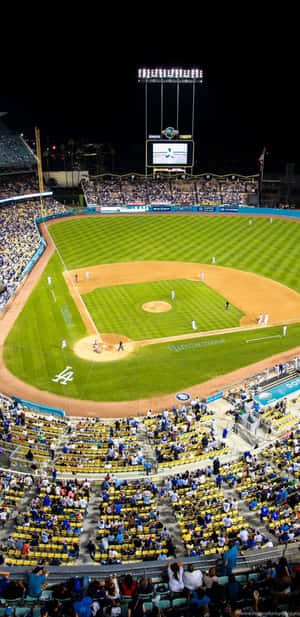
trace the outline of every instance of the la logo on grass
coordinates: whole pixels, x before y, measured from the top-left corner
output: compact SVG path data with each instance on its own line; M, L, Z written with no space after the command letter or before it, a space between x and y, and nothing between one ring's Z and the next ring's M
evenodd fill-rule
M57 383L61 383L61 385L65 385L69 382L74 380L73 379L74 371L73 371L71 366L67 366L63 371L55 376L56 377L52 379L52 381Z

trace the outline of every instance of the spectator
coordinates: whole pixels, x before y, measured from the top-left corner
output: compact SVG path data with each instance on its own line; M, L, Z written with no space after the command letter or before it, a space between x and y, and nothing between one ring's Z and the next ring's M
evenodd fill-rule
M182 592L184 589L183 573L184 571L182 562L177 562L179 563L173 562L175 563L169 563L168 568L169 589L174 593Z
M216 574L216 569L214 566L210 568L209 571L204 574L204 584L207 589L209 589L212 587L213 583L219 583L219 578Z
M201 571L199 570L194 570L194 568L193 564L188 564L187 569L184 573L183 576L184 585L187 590L192 591L197 589L202 586L203 582L203 576Z
M33 571L28 569L28 580L29 578L28 592L30 596L39 597L42 591L42 585L46 580L48 576L48 571L40 567L36 567Z
M239 582L236 581L234 574L231 573L229 576L228 582L225 587L226 589L226 597L231 606L232 609L234 609L236 605L236 603L239 598L240 586Z
M136 589L133 595L132 599L128 606L127 617L143 617L146 613L146 609L142 599L141 599L138 594Z
M190 600L188 606L188 610L192 612L196 609L198 612L198 610L203 608L204 612L204 614L208 614L208 605L209 605L211 601L208 595L206 595L204 589L201 588L196 591L192 591Z
M73 605L74 613L74 617L91 617L92 613L91 611L92 599L90 596L86 596L80 600L76 601Z
M137 586L137 584L130 573L128 573L124 578L120 585L120 588L123 596L132 596L136 590Z
M224 561L226 570L226 574L228 575L232 573L232 570L236 565L238 553L238 549L237 544L231 541L229 544L229 547L227 551L225 551L224 557Z

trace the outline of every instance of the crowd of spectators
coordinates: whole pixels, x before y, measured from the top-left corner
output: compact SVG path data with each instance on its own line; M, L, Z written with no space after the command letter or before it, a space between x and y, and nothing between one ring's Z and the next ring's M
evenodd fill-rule
M35 223L35 218L49 214L54 214L63 212L66 208L57 202L49 198L45 198L42 209L40 202L33 201L19 202L15 202L5 206L0 206L0 313L8 300L17 288L22 277L24 270L40 246L40 238Z
M58 418L54 419L51 415L44 415L30 412L30 410L26 410L21 404L8 398L0 396L0 446L9 453L13 453L17 449L18 460L30 463L33 470L40 463L54 458L57 443L64 432L66 423Z
M91 489L91 485L88 480L80 481L76 479L51 482L46 472L42 472L38 478L33 480L31 476L26 476L32 480L31 489L34 495L26 505L26 508L16 513L15 522L16 530L8 537L6 549L2 551L7 553L7 562L17 566L19 562L26 566L26 559L38 565L47 564L54 565L67 564L79 558L80 546L80 537L83 521L87 513Z
M137 431L139 424L137 418L129 417L118 420L110 424L103 422L98 418L83 418L73 425L62 451L56 463L57 470L71 472L77 469L84 473L102 473L110 470L111 472L126 471L133 469L137 472L143 471L145 462L143 452L137 437Z
M95 561L103 564L110 563L116 563L131 560L144 560L166 559L171 555L175 556L175 546L169 530L161 523L157 504L158 488L153 480L137 480L133 481L121 480L107 474L101 488L99 499L99 510L97 544L93 549Z
M156 178L146 178L137 176L125 177L116 177L112 179L82 180L82 186L88 206L139 205L147 206L153 203L160 203L194 205L218 205L222 204L237 205L247 205L249 194L257 193L258 189L257 180L253 179L232 178L212 176L203 176L192 179L184 179L172 178L168 179Z
M32 169L36 163L36 159L21 135L4 134L0 134L0 169L4 170L6 169L10 171L14 169L22 170L25 169Z
M300 603L300 584L299 569L291 565L284 556L274 562L267 562L264 566L239 574L222 575L220 569L212 567L206 572L190 564L185 569L181 562L173 561L169 563L164 576L156 581L146 577L136 578L129 572L121 577L113 574L103 578L73 577L53 585L47 583L49 572L41 566L28 570L24 577L19 580L10 580L9 573L0 572L0 590L1 600L6 608L6 615L13 614L13 606L36 606L35 615L42 617L62 616L75 617L114 617L122 615L126 617L171 617L175 615L193 617L204 615L212 617L223 615L238 617L242 614L260 614L284 611L299 611Z
M6 175L0 176L0 199L5 199L34 193L39 192L39 187L38 178L36 173L29 173L27 174L20 174Z
M199 461L201 459L227 453L226 443L217 437L215 421L213 417L213 412L208 410L206 403L198 399L194 399L191 405L183 405L178 408L173 406L170 410L166 409L163 412L152 417L151 409L148 412L147 417L144 421L147 428L147 437L155 452L157 463L159 468L168 465ZM210 427L205 426L209 421Z

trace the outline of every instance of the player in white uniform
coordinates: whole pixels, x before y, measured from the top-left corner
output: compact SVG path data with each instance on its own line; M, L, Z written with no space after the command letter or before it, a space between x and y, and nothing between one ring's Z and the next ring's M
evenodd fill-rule
M195 320L192 320L191 324L193 329L193 330L197 330L197 328Z

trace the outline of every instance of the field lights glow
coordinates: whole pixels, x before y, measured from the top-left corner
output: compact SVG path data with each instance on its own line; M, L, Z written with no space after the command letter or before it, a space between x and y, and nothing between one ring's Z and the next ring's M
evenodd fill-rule
M157 81L162 81L166 83L171 82L177 81L182 82L198 82L202 83L203 79L203 70L199 68L191 68L187 69L183 68L138 68L138 80L143 82L150 81L154 82Z

